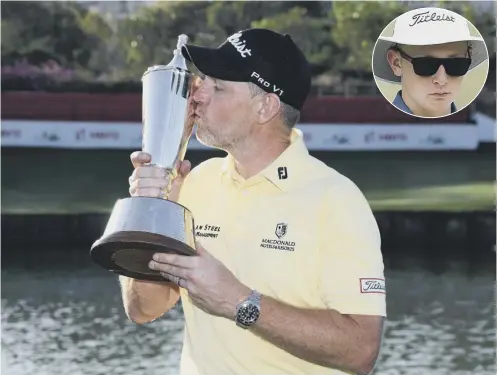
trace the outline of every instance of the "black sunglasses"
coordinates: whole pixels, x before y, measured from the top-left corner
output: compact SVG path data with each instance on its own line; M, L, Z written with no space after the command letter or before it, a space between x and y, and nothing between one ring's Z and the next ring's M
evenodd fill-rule
M465 75L468 71L471 64L471 58L467 57L436 58L434 57L412 57L407 54L398 47L392 47L391 49L399 52L402 57L407 60L410 61L413 66L414 71L417 75L425 77L434 75L438 70L441 64L443 65L446 72L449 76L459 77Z

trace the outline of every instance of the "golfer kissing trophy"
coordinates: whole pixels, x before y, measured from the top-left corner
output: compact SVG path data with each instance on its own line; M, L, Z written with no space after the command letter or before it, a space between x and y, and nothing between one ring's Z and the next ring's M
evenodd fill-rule
M177 177L179 164L184 158L189 140L192 134L194 122L193 88L196 76L187 70L186 62L181 53L181 49L188 39L186 35L180 35L173 59L167 66L154 66L147 69L142 78L142 115L143 121L142 150L151 155L151 164L167 169L170 184L165 190L165 198L141 197L129 197L118 200L114 206L103 235L91 247L90 255L93 261L112 272L137 279L155 281L167 281L157 272L147 267L154 253L160 252L187 255L196 255L194 225L192 214L186 207L167 199L173 179Z

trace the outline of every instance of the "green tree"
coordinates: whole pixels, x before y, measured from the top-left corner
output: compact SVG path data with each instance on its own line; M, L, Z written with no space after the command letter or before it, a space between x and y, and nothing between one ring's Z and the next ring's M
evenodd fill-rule
M211 30L217 31L217 34L224 38L238 31L252 27L252 23L266 17L271 18L286 11L291 8L292 2L256 1L241 2L237 1L232 2L216 1L211 3L207 10L207 15L208 25Z
M169 63L173 55L173 51L176 47L178 36L183 33L189 36L189 43L212 41L212 37L206 30L206 21L205 10L209 3L205 2L170 2L144 8L120 22L118 28L120 46L124 52L126 68L122 76L139 78L149 66Z
M231 2L221 1L213 1L207 9L207 24L210 30L212 30L216 36L223 39L237 31L252 27L260 27L254 26L257 22L261 22L268 19L274 27L275 22L270 21L275 18L281 21L290 10L294 8L298 8L309 17L318 18L324 15L326 17L325 7L322 2L316 1L285 1L281 2L271 1L235 1Z
M31 62L38 63L53 59L68 68L81 68L87 73L84 77L116 80L131 79L137 82L147 67L156 64L166 64L170 61L179 34L188 34L190 43L212 47L219 45L230 35L240 30L252 27L267 28L284 33L289 33L304 52L312 64L314 76L326 76L324 82L334 85L343 69L371 71L371 57L376 40L385 27L395 18L410 9L423 6L438 6L451 9L465 16L478 28L489 46L493 46L494 39L489 32L496 27L491 12L478 13L469 2L438 1L434 2L386 1L337 2L301 1L161 1L151 6L144 6L124 19L106 19L75 2L60 1L44 2L1 2L2 64L10 64L17 59L28 58Z
M94 52L105 43L105 38L111 34L105 22L99 15L91 13L77 3L67 2L2 2L2 52L3 64L10 63L14 60L26 57L33 63L40 63L50 58L70 67L86 67Z
M210 2L191 2L166 2L145 8L121 22L119 26L119 39L126 58L126 76L138 76L150 65L167 63L171 59L178 35L185 32L190 38L189 42L210 47L218 46L230 35L240 30L252 27L262 27L290 33L309 57L318 73L327 69L330 61L330 56L333 45L329 35L329 20L320 2L267 2L263 1L235 2L214 1ZM325 15L320 19L319 14Z
M336 46L332 41L329 34L329 19L326 17L311 17L308 13L307 9L300 7L294 7L283 13L279 13L272 17L267 17L251 23L251 27L262 28L267 28L282 33L288 33L302 50L314 68L313 71L315 75L331 69L338 62L331 58L336 50Z
M383 30L392 20L408 10L406 4L396 1L379 2L375 1L365 1L361 2L334 2L330 14L333 21L333 25L331 33L332 39L341 49L340 53L335 58L342 62L342 66L351 69L357 69L371 71L371 56L377 39Z
M40 2L1 2L2 40L1 52L2 56L2 65L11 64L25 56L29 57L33 54L41 55L42 51L46 58L56 58L49 35L50 30L46 22L40 22L40 20L45 20L50 18L50 11Z

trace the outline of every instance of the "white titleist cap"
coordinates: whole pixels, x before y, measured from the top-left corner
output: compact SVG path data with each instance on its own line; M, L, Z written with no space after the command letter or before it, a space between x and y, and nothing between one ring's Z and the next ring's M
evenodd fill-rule
M482 37L471 35L470 24L468 20L456 13L445 9L432 7L420 8L409 11L401 15L394 20L393 36L380 36L377 41L373 53L373 72L376 77L383 80L391 82L400 82L400 77L394 75L390 66L387 60L387 51L396 44L411 45L431 45L463 41L469 41L472 48L471 53L472 61L469 70L473 69L488 58L488 53L486 45Z

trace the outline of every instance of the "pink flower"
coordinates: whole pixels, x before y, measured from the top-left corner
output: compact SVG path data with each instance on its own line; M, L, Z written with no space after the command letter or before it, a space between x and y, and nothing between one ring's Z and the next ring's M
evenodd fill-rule
M65 68L54 61L50 60L37 66L29 63L26 59L18 61L13 65L1 67L1 74L3 75L32 78L38 78L42 77L51 78L58 81L61 80L70 80L76 78L76 72L72 69Z

